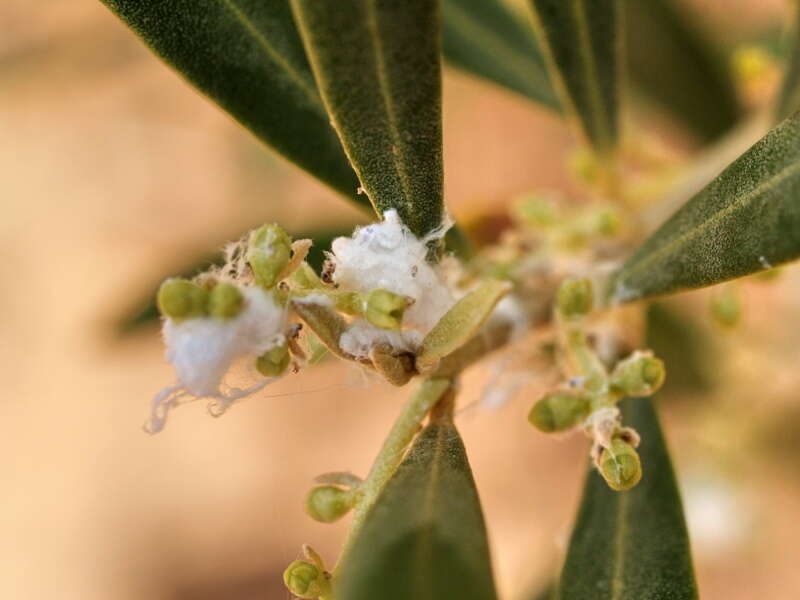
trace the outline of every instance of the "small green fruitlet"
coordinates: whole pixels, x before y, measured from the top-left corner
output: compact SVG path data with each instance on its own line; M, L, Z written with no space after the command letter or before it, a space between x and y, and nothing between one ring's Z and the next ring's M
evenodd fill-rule
M365 300L364 316L371 324L383 329L396 330L400 329L405 309L408 305L408 299L399 295L383 289L376 289L369 292Z
M626 491L637 485L643 475L639 455L631 445L619 438L614 438L610 448L603 449L599 459L599 469L601 474L611 488L616 491Z
M222 319L228 319L237 316L241 313L243 307L244 301L243 295L235 285L225 282L220 282L211 289L208 298L208 309L210 316Z
M263 354L256 360L256 368L260 373L266 377L275 377L281 375L289 365L290 359L288 344L285 342L274 347Z
M157 296L157 305L162 315L176 320L180 320L205 316L207 312L208 292L199 286L185 279L171 278L163 282L159 289Z
M539 430L548 433L565 431L575 426L589 415L592 407L588 396L577 393L565 391L559 391L547 395L540 399L532 408L528 416L529 422Z
M296 560L288 566L283 575L283 579L286 586L291 593L303 599L311 599L330 594L331 586L329 575L317 566L306 561L302 560Z
M331 485L317 486L311 490L306 500L306 511L314 520L325 523L330 523L337 520L349 512L352 507L352 495L347 490Z
M575 318L585 316L591 311L594 301L592 283L588 278L569 278L564 281L558 289L556 301L558 311L566 318Z
M247 259L253 272L257 284L268 289L278 283L279 277L289 263L291 256L291 240L287 233L278 224L269 224L261 227L251 232L248 243Z

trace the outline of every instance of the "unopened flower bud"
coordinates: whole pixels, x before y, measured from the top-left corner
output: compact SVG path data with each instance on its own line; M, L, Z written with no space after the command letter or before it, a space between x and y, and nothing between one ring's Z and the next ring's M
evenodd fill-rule
M331 590L330 575L315 565L303 560L296 560L288 566L283 575L284 582L289 591L300 598L305 599L313 599L325 595L329 595Z
M197 285L184 279L171 278L162 283L157 294L157 305L162 315L176 320L180 320L205 316L207 312L208 292Z
M364 317L372 324L383 329L396 330L400 329L405 310L408 305L407 298L383 289L375 289L368 293L365 299Z
M588 278L568 278L560 286L557 293L557 307L559 312L567 318L579 317L587 315L591 311L594 301L592 283Z
M634 487L640 480L642 476L642 470L639 455L632 446L619 438L612 439L610 448L604 448L599 457L599 471L609 486L616 491L625 491Z
M741 309L738 295L735 287L730 285L724 285L721 290L712 297L710 306L712 315L719 324L725 327L734 327L739 321L741 314Z
M253 272L257 284L265 288L272 288L278 281L279 276L288 264L291 257L291 240L287 233L277 224L269 224L251 232L248 243L247 259Z
M282 374L286 369L290 361L290 357L288 347L288 343L284 342L263 353L256 361L256 368L260 373L266 377L275 377Z
M352 507L352 494L345 490L332 485L325 485L313 488L310 492L306 500L306 511L314 520L325 523L330 523L337 520L349 512Z
M235 285L225 282L220 282L210 290L208 300L208 309L210 316L222 319L227 319L232 318L240 314L242 310L244 302L243 295Z
M565 431L577 425L589 415L591 408L590 399L586 396L578 393L563 391L559 391L547 395L540 399L532 408L528 416L529 422L539 430L548 433Z
M512 210L517 219L524 224L536 227L547 227L556 223L558 217L556 210L552 202L548 199L539 195L533 194L518 199L514 204Z
M598 235L605 237L610 237L616 235L620 230L622 226L622 222L619 213L612 208L600 208L593 216L592 230Z
M638 351L617 364L611 375L610 384L612 391L624 396L649 396L656 392L664 382L666 373L663 361L655 357L649 352Z

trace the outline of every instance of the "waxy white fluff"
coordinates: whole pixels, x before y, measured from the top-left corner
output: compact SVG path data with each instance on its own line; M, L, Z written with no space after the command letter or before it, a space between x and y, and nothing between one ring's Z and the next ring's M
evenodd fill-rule
M422 334L415 330L405 330L395 331L377 328L363 319L358 319L340 336L339 343L342 350L359 359L364 359L369 357L370 350L377 345L388 345L396 351L415 353L419 347L423 338Z
M426 242L442 235L443 231L421 240L414 235L401 221L395 210L385 212L382 222L359 228L354 233L352 237L341 237L334 240L330 257L334 264L333 281L345 290L365 292L380 288L411 298L414 302L405 312L403 322L404 328L415 331L423 337L441 318L456 301L439 267L430 264L426 259L428 250ZM367 332L367 328L363 328L349 337L363 340ZM353 346L354 339L344 339L340 342ZM386 337L382 330L378 330L375 336Z
M224 376L236 359L249 356L256 357L284 342L287 319L286 309L277 304L272 294L253 286L239 288L245 298L242 313L231 319L221 319L209 317L196 318L177 322L169 318L165 319L162 332L166 346L166 358L174 366L178 381L176 385L162 390L153 400L150 419L144 428L153 433L162 430L170 409L187 400L181 398L197 399L207 397L218 401L217 411L221 412L235 400L260 389L264 383L247 390L234 389L225 394L220 389Z

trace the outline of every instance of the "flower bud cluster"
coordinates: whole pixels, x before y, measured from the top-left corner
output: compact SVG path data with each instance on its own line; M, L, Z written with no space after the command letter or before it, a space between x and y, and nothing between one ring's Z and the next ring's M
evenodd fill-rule
M618 491L630 489L640 481L642 471L639 457L635 449L639 442L638 433L622 426L620 412L616 405L621 398L648 396L656 392L665 380L664 364L649 351L636 351L616 364L610 373L590 345L584 327L584 321L591 312L594 302L592 284L587 278L565 279L556 294L555 319L562 341L562 350L567 363L574 373L569 385L545 395L532 408L528 417L530 423L542 432L561 432L580 427L593 441L592 455L598 470L611 488Z

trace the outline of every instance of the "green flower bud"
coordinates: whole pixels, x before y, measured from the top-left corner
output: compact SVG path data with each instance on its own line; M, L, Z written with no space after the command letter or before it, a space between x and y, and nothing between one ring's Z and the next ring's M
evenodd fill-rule
M588 278L568 278L560 286L558 290L556 299L558 311L565 317L570 318L585 316L591 311L594 301L592 283Z
M534 194L519 198L514 204L512 208L513 213L519 221L525 224L536 227L547 227L556 223L558 216L555 208L552 202L547 198Z
M547 433L564 431L570 429L578 424L588 416L591 410L591 403L589 397L578 393L563 391L559 391L547 395L540 399L532 408L528 416L529 422L539 430Z
M730 285L724 285L721 290L712 297L710 308L712 316L721 325L725 327L734 327L739 321L741 314L741 309L738 295L735 288Z
M593 225L592 229L599 235L605 237L610 237L615 235L621 230L622 222L619 213L615 210L611 208L601 208L593 216Z
M224 319L232 318L240 314L244 303L244 299L242 294L237 287L232 284L224 282L220 282L210 290L208 300L208 310L210 315L217 318Z
M656 392L664 382L666 373L663 361L653 356L648 352L636 352L629 357L617 364L611 375L610 384L612 391L623 396L649 396Z
M372 324L380 328L392 330L396 330L400 329L405 309L408 305L408 300L403 296L398 295L383 289L375 289L367 294L365 301L364 317Z
M330 575L315 565L303 560L294 560L287 568L284 572L283 577L285 585L291 593L303 599L313 599L329 595L331 591Z
M616 491L625 491L634 487L640 480L642 476L642 470L639 456L633 446L616 437L611 444L611 448L603 449L599 459L599 469L601 474L611 488Z
M280 275L288 264L291 257L291 240L287 233L277 224L269 224L251 232L248 243L247 259L255 276L256 283L265 288L271 288L277 283Z
M178 320L200 317L207 315L208 292L197 285L184 279L171 278L162 283L157 294L157 305L162 315Z
M275 377L282 374L288 366L290 361L290 357L288 347L288 343L285 342L272 348L256 359L256 368L260 373L266 377Z
M306 511L312 519L320 522L327 523L334 522L349 512L352 507L352 494L345 490L332 485L325 485L313 488L310 492L306 500Z

